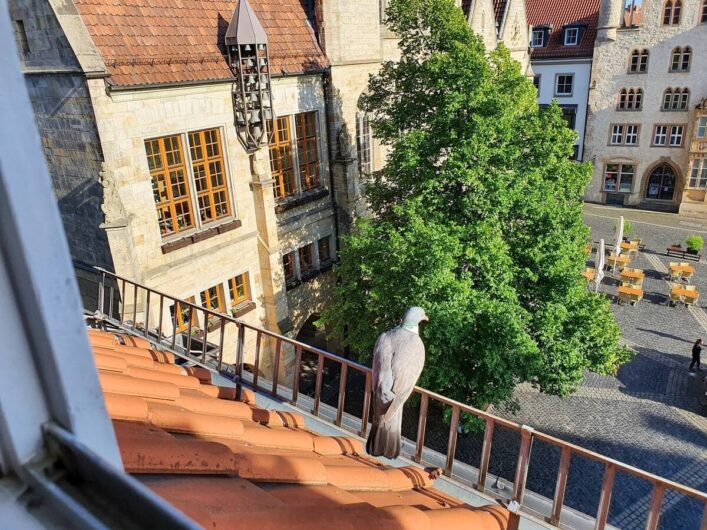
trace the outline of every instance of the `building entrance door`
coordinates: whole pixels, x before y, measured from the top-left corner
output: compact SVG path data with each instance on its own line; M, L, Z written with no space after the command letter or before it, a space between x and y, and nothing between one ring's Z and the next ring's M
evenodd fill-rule
M647 184L645 197L648 199L653 199L671 201L674 195L676 178L673 170L668 164L661 164L652 171Z

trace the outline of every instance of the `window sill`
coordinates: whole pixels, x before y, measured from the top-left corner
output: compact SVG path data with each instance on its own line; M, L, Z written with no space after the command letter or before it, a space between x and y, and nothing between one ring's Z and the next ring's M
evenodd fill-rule
M242 225L241 221L236 219L216 226L205 228L199 231L186 236L182 237L163 243L161 247L162 253L166 254L198 242L202 241L238 228Z
M234 318L238 318L250 312L256 308L256 304L250 300L242 302L236 306L231 309L231 313Z
M329 191L325 188L321 187L316 187L301 194L283 199L277 202L275 209L276 214L280 214L287 211L320 199L329 195Z
M330 271L335 263L335 260L328 260L327 262L320 264L319 269L314 269L301 274L301 279L297 280L292 280L286 283L286 290L289 291L299 286L312 280L321 274Z

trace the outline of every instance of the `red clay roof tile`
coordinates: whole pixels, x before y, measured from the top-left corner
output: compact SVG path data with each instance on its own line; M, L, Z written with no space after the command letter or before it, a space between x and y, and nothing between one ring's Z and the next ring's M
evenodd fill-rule
M526 8L528 24L536 27L541 26L551 26L548 44L543 47L531 48L531 60L535 58L586 57L592 57L598 19L600 0L571 0L567 1L555 0L526 0ZM572 46L564 46L563 28L570 24L587 25L578 45Z
M326 437L306 430L302 414L264 410L258 407L253 392L242 392L243 401L234 401L235 391L210 385L210 377L201 371L153 361L160 353L133 345L127 354L125 345L92 332L89 339L96 347L95 357L108 411L112 418L125 470L135 474L157 493L203 526L211 528L237 528L265 530L328 528L349 529L373 526L377 528L456 529L465 527L483 530L499 530L507 528L508 512L500 507L472 508L432 488L433 477L418 467L389 467L365 455L359 440L347 437ZM135 358L152 363L152 367L133 367L129 362ZM167 373L158 368L171 367Z
M227 26L237 5L234 0L166 0L146 3L142 0L125 0L119 3L108 0L76 0L75 4L109 71L111 83L123 86L228 79L232 77L224 54L223 41ZM249 0L268 36L273 75L319 71L328 66L328 61L318 44L303 4L300 0Z

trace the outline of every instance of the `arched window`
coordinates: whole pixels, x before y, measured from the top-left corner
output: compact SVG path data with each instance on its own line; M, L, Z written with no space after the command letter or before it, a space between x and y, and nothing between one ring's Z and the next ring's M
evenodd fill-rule
M623 88L620 92L617 108L619 110L627 110L631 111L636 110L641 110L642 106L643 90L640 88L636 89L632 88L628 89Z
M664 5L663 18L663 25L669 25L671 24L672 16L673 4L671 0L667 0Z
M700 16L700 23L707 23L707 0L703 0L702 5Z
M636 49L631 52L629 67L629 73L643 73L647 72L648 50L646 49L640 50Z
M372 137L369 122L369 117L367 113L357 113L356 118L356 136L359 171L363 174L367 175L371 173L372 167Z
M682 47L676 47L672 52L672 56L670 67L670 71L673 72L689 71L690 67L691 55L691 47L680 48Z
M667 0L664 5L663 16L663 25L678 25L680 21L680 16L682 4L681 5L681 0L675 0L675 3L671 0Z
M680 21L681 4L681 0L675 0L673 7L672 18L672 25L678 25Z
M687 110L689 101L689 89L685 88L667 88L664 92L663 104L662 111L680 111Z
M672 200L675 190L676 177L672 167L664 163L658 166L651 172L646 189L646 198L657 200Z

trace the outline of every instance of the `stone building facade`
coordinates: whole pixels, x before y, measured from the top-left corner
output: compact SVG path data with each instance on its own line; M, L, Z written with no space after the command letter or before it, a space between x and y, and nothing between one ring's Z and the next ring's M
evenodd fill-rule
M549 3L545 0L526 0L526 7L528 11L528 20L531 26L530 41L530 54L534 83L538 92L538 103L542 106L549 105L554 99L561 108L569 128L575 130L577 134L574 158L579 160L583 158L586 115L592 65L592 59L600 0L585 0L568 4L563 2Z
M115 270L117 274L217 311L231 313L247 323L294 336L309 328L327 301L335 280L331 270L340 234L348 231L356 217L367 212L360 195L366 174L382 167L385 155L357 105L371 75L377 72L383 60L397 58L397 39L382 24L385 1L368 0L303 3L297 0L213 0L207 10L193 10L188 2L167 2L157 6L126 0L117 5L106 0L34 0L27 5L11 0L10 6L27 81L75 260ZM245 149L239 138L233 92L237 89L226 56L225 35L235 11L247 3L267 34L270 62L272 115L262 116L274 132L269 141L255 149ZM479 31L491 48L503 40L527 70L527 28L523 0L459 2L472 28ZM148 327L155 328L158 317L166 334L210 326L209 322L193 321L178 307L165 308L160 317L152 299ZM267 376L273 370L272 351L261 350L261 368ZM140 298L134 308L137 322L145 319L147 300ZM226 336L226 360L234 357L235 337ZM284 351L280 368L286 373L295 353ZM245 362L253 362L254 345L246 343Z
M686 177L686 187L684 191L680 208L680 213L693 217L707 218L707 98L703 98L696 106L692 122L692 131L690 143L688 171Z
M684 197L694 195L688 178L690 141L695 122L695 107L707 94L707 14L704 0L650 0L630 2L625 6L621 0L602 1L594 53L587 128L585 159L594 162L595 170L586 197L591 202L626 205L666 211L679 211Z

